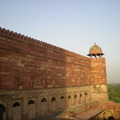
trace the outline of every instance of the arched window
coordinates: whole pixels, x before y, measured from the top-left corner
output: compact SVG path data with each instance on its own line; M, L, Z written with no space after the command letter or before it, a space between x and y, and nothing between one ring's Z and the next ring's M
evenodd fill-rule
M77 98L77 95L74 95L74 98Z
M43 102L47 102L46 98L44 98L40 101Z
M54 97L53 96L51 100L52 102L57 100L56 99L55 97Z
M69 99L72 97L69 95L68 98Z
M34 104L36 103L32 100L31 99L28 103L30 106L30 104Z
M0 104L0 110L1 112L5 112L6 110L4 105Z
M81 92L80 97L82 97L82 93Z
M60 99L64 99L64 95L63 97L62 95Z
M17 103L14 103L12 107L16 107L20 106L20 103L16 102Z
M110 120L115 120L115 118L111 116L107 119Z
M86 93L85 91L85 96L88 95L87 91Z

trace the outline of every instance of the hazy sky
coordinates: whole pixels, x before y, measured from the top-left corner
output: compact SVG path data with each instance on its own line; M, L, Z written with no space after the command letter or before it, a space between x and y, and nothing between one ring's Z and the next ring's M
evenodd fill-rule
M105 54L107 70L107 77L108 83L115 82L120 82L120 0L0 0L0 27L8 29L28 36L60 47L74 52L86 56L89 51L89 48L96 42L102 49Z

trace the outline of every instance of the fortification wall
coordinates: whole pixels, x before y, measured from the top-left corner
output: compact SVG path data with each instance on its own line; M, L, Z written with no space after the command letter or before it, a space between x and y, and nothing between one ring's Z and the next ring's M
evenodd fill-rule
M107 88L106 81L105 59L103 57L95 58L89 58L69 51L35 39L19 34L13 32L5 29L0 28L0 119L3 120L9 119L8 120L14 119L15 120L30 120L36 117L50 114L63 109L67 107L76 106L80 106L87 103L95 101L104 101L108 100Z
M79 87L75 87L57 88L52 88L27 90L12 90L8 91L2 90L0 92L0 110L2 105L4 109L3 116L4 120L8 119L9 120L13 119L16 120L30 120L36 117L45 115L65 109L67 107L69 107L81 105L87 103L91 101L91 86L83 86Z
M58 87L73 86L90 85L90 59L86 57L74 53L46 43L27 37L23 35L12 32L11 31L0 28L0 89L26 89L41 88Z
M104 101L102 100L107 101L108 99L108 93L107 86L106 73L105 58L103 57L97 57L93 58L90 58L91 64L91 77L92 93L92 99L95 101Z
M91 84L94 85L100 84L98 85L102 84L100 85L105 84L106 85L107 84L106 75L106 68L105 64L106 66L105 62L105 58L103 57L97 57L93 58L90 58L91 64Z

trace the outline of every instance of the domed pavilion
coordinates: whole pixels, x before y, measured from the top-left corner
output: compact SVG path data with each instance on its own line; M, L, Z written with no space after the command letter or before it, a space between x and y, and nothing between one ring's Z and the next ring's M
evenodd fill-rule
M91 56L97 57L98 56L100 57L105 54L103 52L102 54L102 50L98 45L97 46L95 42L94 45L90 48L88 56L93 57Z

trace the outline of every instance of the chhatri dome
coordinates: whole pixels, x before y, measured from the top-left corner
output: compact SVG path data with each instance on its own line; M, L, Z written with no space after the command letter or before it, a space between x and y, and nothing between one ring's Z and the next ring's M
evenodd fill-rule
M90 48L88 56L92 56L90 57L95 56L95 57L99 56L99 57L105 54L103 52L102 54L102 50L98 45L97 46L95 42L94 45Z

